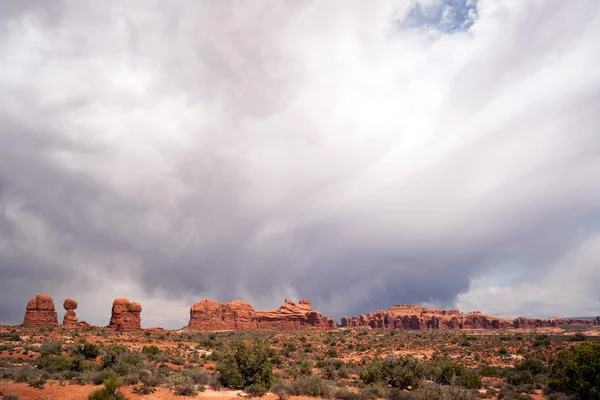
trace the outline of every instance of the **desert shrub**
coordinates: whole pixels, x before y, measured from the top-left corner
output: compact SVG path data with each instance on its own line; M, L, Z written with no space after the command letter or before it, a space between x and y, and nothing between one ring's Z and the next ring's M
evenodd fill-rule
M491 377L499 377L502 375L502 371L498 368L494 366L486 365L482 365L478 368L478 372L480 376Z
M442 364L439 374L437 377L436 382L442 385L457 385L472 389L479 389L482 385L480 376L477 373L470 371L461 364L451 361L447 361Z
M199 393L195 385L192 381L189 376L182 374L178 373L170 376L169 379L169 385L173 390L176 395L189 396L194 396Z
M218 359L217 370L220 374L220 378L224 386L239 389L255 384L259 384L266 388L270 388L273 382L273 376L272 367L269 357L271 350L268 344L263 340L256 340L250 346L240 340L233 340Z
M143 354L150 360L156 360L162 353L158 347L154 345L150 345L152 346L143 346L142 351Z
M509 384L517 386L528 384L533 384L535 380L531 372L526 370L508 370L503 374Z
M261 384L257 384L255 383L245 388L244 391L251 397L260 397L264 396L267 392L267 390Z
M15 394L5 394L2 396L2 400L19 400L19 396Z
M86 360L94 359L100 355L100 351L97 345L96 345L92 343L85 343L84 345L77 348L77 352L81 354Z
M28 376L26 382L31 386L39 389L43 389L47 381L47 377L40 373L33 373Z
M141 382L145 385L153 387L155 387L159 386L166 381L166 376L165 374L160 372L161 371L154 371L150 374L145 374L141 376Z
M69 370L71 366L71 362L67 358L48 353L38 358L36 362L37 369L42 369L49 373L63 372L61 371Z
M156 391L155 387L154 387L144 384L140 385L133 388L134 393L141 395L145 395L154 393Z
M290 382L284 381L277 381L272 385L271 392L276 395L278 396L279 400L287 400L293 392L293 386Z
M384 360L377 359L367 365L361 374L361 378L365 384L369 384L379 382L389 385L395 388L406 388L410 386L414 388L418 386L420 380L425 377L425 366L413 357L408 356L406 357L389 357Z
M107 379L112 378L117 376L114 372L105 370L101 370L96 372L92 374L91 379L92 383L96 385L103 384Z
M22 340L18 333L16 331L14 332L10 331L12 332L4 332L0 333L0 339L2 339L8 341L20 341Z
M188 376L193 383L197 385L206 385L210 383L211 378L211 374L199 368L194 368L192 369L184 370L183 373Z
M570 341L575 342L579 342L587 340L586 339L586 335L581 332L577 332L576 334L569 338Z
M326 398L331 398L332 394L332 388L327 382L316 376L312 376L310 377L304 377L297 380L293 382L292 389L293 389L292 394L298 396L306 396Z
M61 355L62 351L62 347L60 343L44 343L46 344L42 344L39 350L41 356L50 355L50 354L57 355Z
M519 364L515 366L515 369L519 371L529 371L533 376L546 373L548 369L544 364L542 360L530 357L528 357Z
M513 387L504 387L497 393L497 398L503 400L528 400L533 399L529 395L522 393L521 390L518 390Z
M550 377L548 384L550 391L563 392L569 394L575 394L582 399L600 399L600 344L587 343L583 343L573 347L572 349L560 352L552 364L550 370Z
M118 378L113 376L103 381L104 388L97 389L88 396L88 400L124 400L125 397L119 390L122 385L122 381Z
M141 379L140 374L136 372L132 373L131 373L125 376L124 380L124 384L129 386L136 385Z
M430 384L419 388L419 389L409 392L403 391L399 389L394 389L390 390L386 400L430 400L434 399L439 400L475 400L475 396L471 391L454 386L442 386L435 384Z

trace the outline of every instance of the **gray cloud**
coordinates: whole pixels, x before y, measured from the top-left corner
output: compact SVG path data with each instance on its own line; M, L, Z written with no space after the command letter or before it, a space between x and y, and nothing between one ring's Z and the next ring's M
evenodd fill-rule
M357 1L343 4L304 2L255 3L243 6L231 3L138 2L91 5L73 1L50 7L44 2L1 3L0 50L0 182L0 323L20 323L27 299L46 291L59 305L66 296L79 300L79 318L106 325L112 299L121 295L143 302L145 326L179 327L186 322L188 305L204 296L229 301L240 297L262 308L278 306L284 297L310 298L321 311L334 316L365 312L403 302L479 309L504 315L584 313L598 308L596 266L591 261L600 228L600 140L598 135L600 76L597 70L600 8L594 1L513 4L480 0L475 14L455 1L446 18L472 18L472 22L428 20L421 26L397 24L414 10L410 1L379 2L376 6ZM554 296L566 259L577 273L551 310L542 304ZM450 5L427 0L423 10ZM510 302L497 301L502 294L513 296ZM540 297L533 303L527 288ZM447 26L463 26L448 34Z

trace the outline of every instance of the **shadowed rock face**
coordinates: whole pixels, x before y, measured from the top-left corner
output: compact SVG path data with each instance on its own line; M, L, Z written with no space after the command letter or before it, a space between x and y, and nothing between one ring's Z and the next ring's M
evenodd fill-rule
M131 302L125 298L116 298L113 303L111 319L108 328L119 330L141 330L141 317L142 307L139 303Z
M361 327L420 330L425 329L490 329L523 328L555 327L569 325L596 325L600 324L600 318L590 320L551 318L547 320L537 319L530 319L522 317L512 320L483 314L478 311L463 313L457 310L437 310L414 305L403 304L394 306L385 311L380 310L374 313L370 313L356 317L342 317L340 327Z
M298 330L303 329L330 330L334 328L333 320L312 309L310 301L302 300L297 304L286 299L284 304L280 308L273 310L256 310L249 304L242 301L237 301L222 304L212 300L204 299L192 306L190 310L190 321L188 328L207 331L222 330L270 329Z
M44 294L37 294L36 297L30 300L27 305L23 325L28 326L46 326L50 327L54 326L58 326L58 320L57 315L52 297Z

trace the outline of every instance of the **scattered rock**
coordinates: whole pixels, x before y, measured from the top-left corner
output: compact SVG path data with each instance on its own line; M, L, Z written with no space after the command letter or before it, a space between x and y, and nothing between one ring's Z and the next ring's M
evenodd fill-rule
M50 327L54 326L58 326L58 320L57 315L52 297L44 294L37 294L36 297L30 300L27 305L23 325L28 326L46 326Z
M139 303L131 302L125 298L116 298L113 303L111 319L108 328L119 330L141 330L141 317L142 307Z

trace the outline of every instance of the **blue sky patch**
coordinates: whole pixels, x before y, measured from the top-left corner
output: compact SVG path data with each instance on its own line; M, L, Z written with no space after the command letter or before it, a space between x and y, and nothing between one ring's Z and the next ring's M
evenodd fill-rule
M415 29L435 29L447 33L451 33L469 30L475 20L477 15L477 0L442 0L432 4L424 4L418 1L415 2L412 8L400 25L402 28Z

